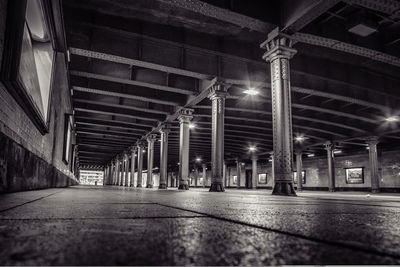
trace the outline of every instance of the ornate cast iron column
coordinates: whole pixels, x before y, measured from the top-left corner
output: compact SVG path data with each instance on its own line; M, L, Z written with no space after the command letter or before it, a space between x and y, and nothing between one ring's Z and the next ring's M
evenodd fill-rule
M334 158L334 144L331 142L329 141L324 144L327 152L328 168L328 187L330 192L334 192L335 190L335 177Z
M120 162L119 157L120 159L119 154L116 159L116 185L119 185L120 181Z
M136 152L137 148L136 147L132 147L130 151L131 151L131 174L130 187L134 187L134 178L135 168L136 156Z
M179 185L178 189L183 190L188 190L189 188L189 145L190 135L189 124L192 118L193 118L192 114L194 110L192 109L182 109L178 118L180 125L180 144L179 163L180 161L179 168Z
M379 183L378 162L377 149L377 145L379 142L379 140L377 136L373 136L366 138L366 140L365 140L368 145L369 151L369 161L371 176L371 191L375 193L380 191Z
M160 180L159 189L166 189L167 187L167 177L168 157L168 135L170 131L168 127L168 125L164 125L160 130L161 137L160 156Z
M296 195L293 185L292 172L292 126L291 103L290 80L290 74L289 59L297 52L292 47L292 41L285 36L282 36L278 31L274 31L268 35L268 39L260 46L268 51L263 55L263 59L270 62L271 78L272 120L273 118L273 135L274 165L275 183L272 194L279 195Z
M225 103L225 99L228 94L227 89L228 86L221 82L217 82L211 87L210 91L209 98L212 102L212 132L211 141L212 145L211 162L211 186L209 191L218 192L224 192L223 179L223 172L224 150L224 125Z
M202 164L202 169L203 183L203 187L205 187L207 182L206 173L206 169L207 165L206 164Z
M252 189L256 189L257 187L258 174L257 169L257 162L258 158L256 154L254 152L252 155L252 185Z
M298 150L295 152L296 156L296 163L297 181L297 189L298 191L302 191L302 158L302 154L303 154L301 150Z
M138 142L137 147L138 151L137 152L138 170L137 181L137 187L142 187L142 183L143 177L142 179L143 169L143 155L144 143L142 142Z
M124 186L127 187L129 186L129 156L127 151L125 154L125 179Z
M236 170L237 169L236 175L237 173L236 178L237 176L236 183L238 190L240 187L241 169L241 163L238 157L236 161L237 166Z
M153 188L153 171L154 153L154 143L156 139L156 135L154 134L150 134L147 139L148 145L148 152L147 175L147 183L146 188Z

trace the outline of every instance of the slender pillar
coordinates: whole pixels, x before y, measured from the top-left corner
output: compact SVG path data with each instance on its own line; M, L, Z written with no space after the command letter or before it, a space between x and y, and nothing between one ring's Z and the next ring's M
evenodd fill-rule
M293 186L292 169L292 119L291 106L290 83L290 72L289 59L297 52L292 47L292 41L286 37L280 35L278 30L275 30L268 35L268 39L260 46L268 51L263 55L263 59L270 61L271 79L272 117L273 123L273 146L275 162L275 185L272 194L279 195L288 195L295 196L296 194Z
M160 180L159 189L166 189L167 187L167 178L168 156L168 135L170 131L170 130L167 125L164 125L160 130L161 137L160 156Z
M198 180L199 174L198 169L195 163L194 168L194 172L195 186L196 188L198 185Z
M371 190L374 194L375 193L380 191L379 181L378 162L377 149L377 145L379 142L379 140L377 136L372 136L370 137L369 137L365 140L368 145L369 151L369 161L371 176Z
M300 150L296 151L296 163L297 181L297 189L298 191L302 191L302 168L303 170L302 163L302 152L303 151Z
M156 135L155 134L151 134L147 139L148 145L148 152L147 175L147 183L146 188L153 188L153 171L154 153L154 143L156 139Z
M106 185L107 176L108 170L108 166L106 166L103 171L103 185Z
M202 171L203 183L203 187L205 187L207 182L206 171L206 164L202 164Z
M211 183L210 192L224 192L223 179L223 171L224 149L224 125L225 103L225 99L227 95L227 85L220 82L216 82L211 88L210 91L209 98L212 102L212 130L211 141L212 145L211 162Z
M116 163L116 185L119 185L120 179L120 163L119 156L117 156Z
M272 178L272 187L274 187L275 183L275 164L273 151L270 155L271 164Z
M239 159L236 160L237 168L237 186L238 190L240 188L241 168L241 163Z
M137 151L138 168L137 183L137 187L142 187L142 183L143 165L143 154L144 144L141 142L139 142L137 146L138 152Z
M131 151L131 174L130 187L134 187L134 178L135 168L136 156L136 152L137 148L136 147L132 147L130 151Z
M193 117L192 114L194 109L188 109L184 108L186 109L182 109L178 118L180 125L180 140L179 163L180 161L179 168L179 185L178 189L183 190L189 190L189 140L190 134L189 125L190 121Z
M129 186L129 164L130 166L129 162L129 158L128 151L125 155L125 181L124 186L127 187Z
M328 168L328 187L330 192L334 192L335 190L335 177L334 158L334 144L331 142L329 141L324 144L327 152Z
M223 184L224 188L227 187L227 171L226 173L227 169L226 162L224 159L223 164Z
M257 187L258 172L257 167L257 162L258 158L256 154L253 153L252 158L252 189L256 189Z
M115 173L116 173L115 169L116 163L115 164L115 159L112 160L112 166L111 164L112 168L112 178L111 185L115 185L115 175L116 177Z

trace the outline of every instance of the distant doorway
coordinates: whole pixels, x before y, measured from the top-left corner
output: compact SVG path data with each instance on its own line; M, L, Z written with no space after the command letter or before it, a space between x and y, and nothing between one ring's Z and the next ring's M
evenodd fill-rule
M246 173L245 187L248 189L251 189L252 187L252 170L246 170L245 174Z

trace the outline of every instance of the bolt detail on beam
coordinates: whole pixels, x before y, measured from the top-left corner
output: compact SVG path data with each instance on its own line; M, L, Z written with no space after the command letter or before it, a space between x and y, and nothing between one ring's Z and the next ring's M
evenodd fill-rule
M290 83L290 71L289 60L297 51L292 48L292 41L286 37L280 35L279 31L274 31L268 35L268 39L260 46L268 51L263 55L263 59L270 62L271 76L272 120L273 118L273 141L274 161L275 165L274 171L275 183L272 194L277 195L286 195L297 196L293 187L292 168L292 117L291 106Z
M178 118L180 125L180 139L179 160L180 164L179 165L179 185L178 189L183 190L189 190L189 141L190 133L189 124L192 118L193 118L192 114L194 110L185 108L182 109Z
M227 89L228 87L225 83L218 82L211 87L209 97L212 102L212 148L211 158L212 168L211 183L210 192L224 192L223 179L223 172L224 150L224 127L225 99L227 95Z

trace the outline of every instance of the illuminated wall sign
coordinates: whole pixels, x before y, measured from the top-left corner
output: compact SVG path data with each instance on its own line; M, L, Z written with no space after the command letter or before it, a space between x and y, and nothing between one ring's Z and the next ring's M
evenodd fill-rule
M263 174L258 174L258 183L261 184L267 184L267 174L265 173Z
M233 176L233 184L237 184L237 176L235 176L237 175Z
M302 184L305 184L306 182L306 172L304 171L302 171ZM293 172L293 178L294 184L297 184L297 172L295 172L297 171Z
M346 183L349 184L363 184L364 182L364 177L363 168L361 167L357 168L346 168Z

